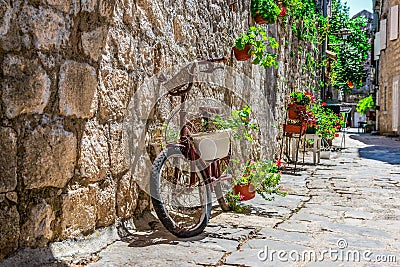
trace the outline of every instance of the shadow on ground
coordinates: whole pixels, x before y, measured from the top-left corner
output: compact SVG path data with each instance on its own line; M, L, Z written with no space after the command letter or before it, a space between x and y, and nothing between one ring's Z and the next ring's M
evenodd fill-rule
M359 149L359 153L360 157L370 159L376 160L388 163L394 165L400 164L400 140L397 138L392 138L381 136L373 136L366 134L361 135L350 135L350 138L357 140L369 146L360 148Z
M120 240L129 244L129 247L145 247L157 245L162 244L177 245L181 241L197 241L205 238L206 236L203 234L190 238L179 238L170 233L154 215L150 212L147 212L135 220L136 232L131 232L125 228L124 233L121 232L121 236L125 236ZM213 215L216 216L216 214Z
M33 267L37 266L58 267L66 267L71 265L56 259L55 258L50 248L32 249L26 248L28 249L23 249L19 251L14 255L6 259L0 261L0 266L5 267L26 266Z
M205 237L204 235L200 235L195 237L189 238L179 238L171 234L166 230L158 230L153 232L148 232L142 233L144 232L135 233L122 239L122 241L129 243L129 247L144 247L162 244L178 245L180 241L198 241L204 239Z

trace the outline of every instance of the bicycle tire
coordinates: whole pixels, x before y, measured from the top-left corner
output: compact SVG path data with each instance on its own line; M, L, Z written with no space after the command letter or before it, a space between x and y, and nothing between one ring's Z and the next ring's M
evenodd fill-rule
M196 204L201 206L197 208L202 210L197 222L192 227L184 226L184 222L178 220L181 219L187 219L188 215L182 216L174 215L174 211L169 210L167 200L171 197L171 203L178 205L178 212L192 212L196 207L193 202L193 207L184 207L184 204L180 203L177 197L173 192L171 196L163 196L162 190L162 186L169 186L179 194L179 190L184 191L194 191L197 189L190 188L183 184L183 188L177 188L177 182L171 183L171 179L177 179L168 174L168 170L171 171L168 167L166 176L163 173L163 168L168 160L175 157L178 158L184 158L180 147L170 147L160 153L153 164L150 183L150 191L154 209L159 219L167 230L176 236L185 238L195 236L201 233L207 225L211 212L211 193L210 186L204 176L196 174L199 181L203 186L198 186L199 194L199 203ZM174 176L177 168L172 165ZM190 175L194 174L191 170ZM202 194L201 190L205 191Z

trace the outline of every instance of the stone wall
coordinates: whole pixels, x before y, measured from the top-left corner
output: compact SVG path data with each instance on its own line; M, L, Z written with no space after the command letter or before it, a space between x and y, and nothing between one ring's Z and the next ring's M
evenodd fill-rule
M378 117L379 131L382 133L392 133L393 131L392 125L393 119L393 109L398 109L399 119L398 125L400 125L400 106L393 106L393 90L394 82L397 81L400 87L400 37L395 40L389 40L391 26L390 13L390 8L395 5L400 5L400 0L392 0L390 1L383 1L382 10L381 9L380 19L387 18L387 30L386 34L387 38L386 43L387 45L385 49L381 50L379 58L379 89L377 93L377 104L381 108L378 112ZM400 128L398 131L400 135ZM400 100L400 95L398 97Z
M142 167L131 170L125 157L126 143L123 138L123 124L127 107L132 96L143 88L144 81L166 68L200 59L230 55L234 37L254 23L249 15L249 3L240 1L232 9L225 0L208 1L90 0L0 0L0 75L1 79L0 110L0 259L11 254L19 248L45 246L49 242L85 235L100 227L105 227L136 216L150 208L149 198L136 183L148 175ZM279 69L264 70L247 62L237 63L231 58L230 65L253 79L255 86L251 95L245 97L256 112L263 115L266 111L262 103L268 103L272 108L271 116L261 120L263 138L261 142L263 156L270 158L274 156L278 131L273 127L282 121L284 96L295 87L305 88L317 82L316 76L303 69L306 50L313 51L312 47L297 41L290 31L290 27L279 21L278 25L267 25L270 35L279 37ZM139 92L145 97L136 108L146 105L146 92Z

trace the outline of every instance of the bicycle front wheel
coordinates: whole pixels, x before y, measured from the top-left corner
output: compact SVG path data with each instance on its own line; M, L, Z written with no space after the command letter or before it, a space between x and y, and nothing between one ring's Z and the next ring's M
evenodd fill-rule
M209 185L196 169L194 163L188 160L182 153L180 147L170 147L162 152L154 161L151 174L150 189L153 205L158 217L166 229L178 237L191 237L200 234L206 226L210 217L211 209L211 191Z

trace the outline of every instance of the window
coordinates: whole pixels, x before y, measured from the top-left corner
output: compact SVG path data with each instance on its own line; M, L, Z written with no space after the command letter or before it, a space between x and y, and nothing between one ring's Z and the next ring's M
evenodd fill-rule
M378 60L380 55L380 49L381 51L380 44L380 32L376 32L375 34L374 45L374 60Z
M398 5L391 7L390 12L390 40L396 40L398 37L398 32L399 20L398 22L399 14Z
M385 19L380 21L380 49L382 50L386 49L386 45L387 31L387 20Z

